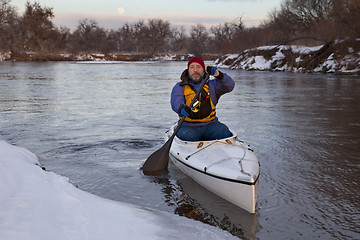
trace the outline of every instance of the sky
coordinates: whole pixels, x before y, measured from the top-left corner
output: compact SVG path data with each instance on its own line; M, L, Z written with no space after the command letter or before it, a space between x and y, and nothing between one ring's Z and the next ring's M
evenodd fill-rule
M75 29L81 19L90 19L94 20L102 27L109 29L117 29L122 27L124 23L133 23L139 20L145 20L158 18L165 21L169 21L172 26L183 26L188 28L197 24L201 24L207 27L215 26L227 22L232 22L241 17L246 27L250 27L257 26L266 19L271 11L279 7L283 0L175 0L101 0L35 0L43 7L52 7L55 17L52 21L58 26L65 26L71 29ZM21 14L24 10L25 4L28 0L11 0L11 5L15 7ZM28 1L32 3L36 1L30 0Z

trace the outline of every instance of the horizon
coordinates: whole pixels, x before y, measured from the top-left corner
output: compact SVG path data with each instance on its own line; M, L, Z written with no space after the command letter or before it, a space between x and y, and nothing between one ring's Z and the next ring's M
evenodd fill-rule
M65 0L58 2L51 0L40 0L36 1L28 1L31 3L38 2L43 7L52 8L54 14L53 23L58 27L67 27L74 31L78 25L81 19L86 19L95 20L99 26L108 29L116 29L120 28L126 23L132 23L140 20L157 19L161 19L169 22L172 26L179 27L183 26L187 29L198 24L201 24L208 28L229 22L233 22L241 18L246 28L256 27L268 19L269 13L280 6L281 0L199 0L195 2L190 0L177 1L172 2L164 0L145 1L145 0L134 1L126 0L121 1L111 0L106 0L100 4L96 1L92 0L85 1L81 0L74 2L69 0ZM11 0L10 5L15 7L19 14L23 14L27 0Z

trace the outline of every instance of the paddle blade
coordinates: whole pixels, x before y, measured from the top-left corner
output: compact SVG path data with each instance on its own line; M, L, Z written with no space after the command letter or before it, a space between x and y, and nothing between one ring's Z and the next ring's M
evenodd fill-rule
M165 171L166 173L168 165L169 159L169 153L171 145L173 138L170 138L161 148L150 155L145 162L141 168L144 174L147 175L162 175Z

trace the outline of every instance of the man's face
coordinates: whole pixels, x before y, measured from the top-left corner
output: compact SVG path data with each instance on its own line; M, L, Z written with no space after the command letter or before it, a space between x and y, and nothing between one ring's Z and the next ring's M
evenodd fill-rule
M197 82L200 82L204 75L204 70L200 64L196 62L194 62L190 64L188 71L189 71L189 75L191 79Z

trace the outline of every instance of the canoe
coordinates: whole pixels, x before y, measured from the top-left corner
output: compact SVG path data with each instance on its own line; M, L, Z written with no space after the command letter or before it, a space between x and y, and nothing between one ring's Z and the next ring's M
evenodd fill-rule
M257 199L260 169L259 161L253 151L248 144L238 139L233 131L233 136L225 139L209 141L184 141L175 136L169 154L171 161L188 176L207 189L226 200L242 208L251 213L255 213L255 207ZM168 130L165 135L165 141L172 136L176 125Z

